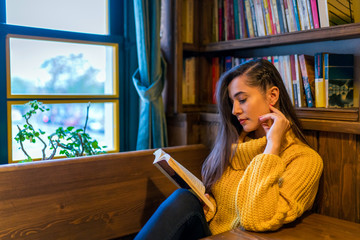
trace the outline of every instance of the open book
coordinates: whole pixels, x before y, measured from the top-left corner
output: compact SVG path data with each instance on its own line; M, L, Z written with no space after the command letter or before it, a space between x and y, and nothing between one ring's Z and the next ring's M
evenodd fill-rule
M159 149L154 152L155 158L154 165L178 187L181 188L190 189L208 206L210 210L215 211L215 207L209 199L205 195L205 187L203 183L195 176L179 163L161 149Z

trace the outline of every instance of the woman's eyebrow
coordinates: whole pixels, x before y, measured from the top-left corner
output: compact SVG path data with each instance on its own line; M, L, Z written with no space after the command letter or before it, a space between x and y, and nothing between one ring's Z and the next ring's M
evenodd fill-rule
M243 94L245 94L245 92L241 91L238 92L233 95L233 98L235 98L240 95Z

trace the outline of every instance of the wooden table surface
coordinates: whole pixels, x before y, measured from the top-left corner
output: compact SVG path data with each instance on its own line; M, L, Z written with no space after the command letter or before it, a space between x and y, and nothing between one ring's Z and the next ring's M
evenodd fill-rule
M298 240L302 239L309 240L316 239L335 240L353 240L360 239L360 224L326 216L317 214L307 214L306 216L299 219L292 223L283 226L280 230L273 232L268 232L260 233L245 231L238 228L224 233L204 238L204 240L242 240L240 239L249 240Z

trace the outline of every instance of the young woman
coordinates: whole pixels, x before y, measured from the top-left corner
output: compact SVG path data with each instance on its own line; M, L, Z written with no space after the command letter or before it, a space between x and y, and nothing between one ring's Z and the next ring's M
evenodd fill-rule
M284 224L291 222L311 208L315 198L323 166L321 157L313 150L307 144L289 97L280 75L275 67L268 60L257 60L247 62L234 68L222 75L217 87L217 97L220 120L220 125L214 148L204 163L202 171L203 180L208 193L208 197L216 206L216 211L212 212L205 206L189 191L182 189L175 191L159 208L139 233L135 239L197 239L213 234L218 234L239 227L252 231L269 231L278 229Z

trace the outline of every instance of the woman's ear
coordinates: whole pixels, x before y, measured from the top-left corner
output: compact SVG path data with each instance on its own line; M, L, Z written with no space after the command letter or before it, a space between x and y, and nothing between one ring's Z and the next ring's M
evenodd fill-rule
M269 88L267 92L267 99L269 103L270 104L274 106L277 104L279 97L279 91L278 87L274 86L270 88Z

